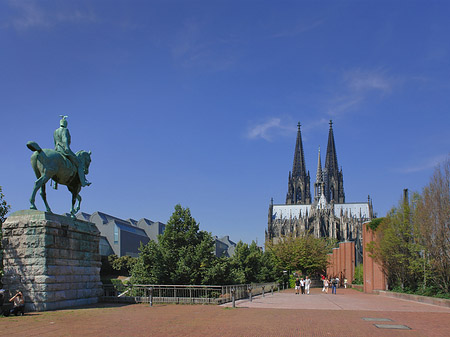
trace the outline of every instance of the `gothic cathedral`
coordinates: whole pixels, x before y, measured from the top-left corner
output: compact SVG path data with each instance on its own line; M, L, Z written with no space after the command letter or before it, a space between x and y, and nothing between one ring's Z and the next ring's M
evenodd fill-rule
M356 257L362 253L362 223L370 220L373 216L373 210L372 203L369 196L368 202L346 203L344 189L342 168L339 169L332 125L332 121L330 121L328 140L324 169L322 171L321 155L319 147L316 181L314 185L314 199L311 198L310 183L310 175L306 168L300 126L299 122L294 157L293 168L288 177L288 188L285 204L269 204L268 226L264 239L277 241L281 237L287 235L299 236L309 233L313 234L317 237L327 237L334 238L340 241L355 241L357 253Z

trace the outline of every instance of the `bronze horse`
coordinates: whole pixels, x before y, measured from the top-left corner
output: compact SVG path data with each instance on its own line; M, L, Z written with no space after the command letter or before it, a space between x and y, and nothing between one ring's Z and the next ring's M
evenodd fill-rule
M41 149L39 145L35 142L27 142L27 147L34 152L31 157L31 164L37 178L30 200L30 209L37 209L35 203L35 197L38 190L41 189L40 193L46 207L47 212L52 213L47 201L46 196L45 186L49 179L53 179L56 183L67 186L68 190L72 193L72 200L71 217L75 218L76 213L80 210L80 206L82 198L79 194L82 186L78 174L77 169L71 161L60 153L52 149ZM88 174L91 161L91 152L82 151L78 151L76 155L86 174ZM75 207L75 202L78 201L76 208Z

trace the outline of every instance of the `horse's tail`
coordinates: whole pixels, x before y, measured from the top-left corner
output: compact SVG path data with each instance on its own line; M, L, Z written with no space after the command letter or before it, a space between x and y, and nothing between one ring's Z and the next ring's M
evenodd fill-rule
M40 146L35 142L33 141L29 141L26 146L32 151L42 152L42 150Z

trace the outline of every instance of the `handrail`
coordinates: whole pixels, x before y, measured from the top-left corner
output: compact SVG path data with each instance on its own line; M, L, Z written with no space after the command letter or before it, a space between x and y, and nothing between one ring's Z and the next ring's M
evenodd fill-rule
M275 289L279 290L279 285L274 281L269 283L258 283L231 285L163 285L147 284L149 285L132 284L118 288L114 285L103 285L104 294L101 298L105 301L143 303L148 303L151 305L154 303L187 303L194 304L198 303L221 304L235 300L250 298L254 296L271 292L272 294Z

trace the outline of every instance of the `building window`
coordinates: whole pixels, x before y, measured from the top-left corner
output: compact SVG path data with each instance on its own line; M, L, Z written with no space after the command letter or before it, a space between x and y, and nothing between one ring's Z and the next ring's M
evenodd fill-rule
M118 244L119 238L119 232L118 227L119 226L115 225L114 230L114 244Z

